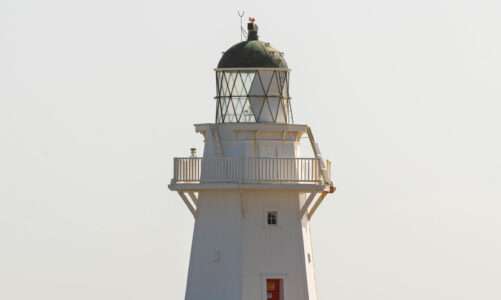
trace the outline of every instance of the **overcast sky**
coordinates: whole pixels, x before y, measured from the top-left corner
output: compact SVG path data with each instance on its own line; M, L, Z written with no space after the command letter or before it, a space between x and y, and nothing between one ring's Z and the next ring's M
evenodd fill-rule
M501 0L409 0L251 1L132 1L116 0L58 1L0 0L0 298L12 300L63 300L184 299L193 219L177 195L165 187L172 175L172 157L187 155L190 147L202 147L202 137L194 133L193 123L213 122L215 115L215 83L213 71L223 51L240 40L238 8L257 18L261 38L284 52L290 68L292 103L296 122L311 125L325 157L333 161L337 192L325 201L311 222L319 299L370 300L474 299L493 300L501 299L501 119Z

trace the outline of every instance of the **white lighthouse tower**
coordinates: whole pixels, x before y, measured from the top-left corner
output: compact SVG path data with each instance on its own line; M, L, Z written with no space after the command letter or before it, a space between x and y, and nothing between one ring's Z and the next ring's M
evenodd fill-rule
M204 136L204 149L202 157L197 157L195 150L189 158L174 158L174 176L169 186L171 190L177 191L194 217L195 223L185 300L317 300L316 293L309 221L328 193L333 193L335 189L330 174L330 162L323 159L310 129L307 125L294 124L289 93L289 70L282 53L258 39L257 26L252 18L248 25L248 39L233 46L224 53L215 70L217 91L215 124L195 124L196 131ZM308 137L315 157L303 158L299 152L301 137Z

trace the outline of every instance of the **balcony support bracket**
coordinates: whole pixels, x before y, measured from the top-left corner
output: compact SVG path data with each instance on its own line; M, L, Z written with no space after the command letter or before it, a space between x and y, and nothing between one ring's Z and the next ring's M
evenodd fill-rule
M195 208L198 204L198 198L197 194L194 194L196 193L191 191L189 192L188 193L191 199L195 206Z
M187 192L178 191L178 193L187 207L195 218L196 218L197 214L196 200L197 200L194 193L193 192L185 193ZM192 197L191 202L189 198L189 197Z
M314 200L316 196L319 193L315 192L311 192L302 207L300 213L300 219L302 219L306 213L307 213L309 208L311 204Z
M328 192L322 192L315 202L312 206L308 213L308 219L310 220L314 214L315 212L318 208L325 198L327 196Z

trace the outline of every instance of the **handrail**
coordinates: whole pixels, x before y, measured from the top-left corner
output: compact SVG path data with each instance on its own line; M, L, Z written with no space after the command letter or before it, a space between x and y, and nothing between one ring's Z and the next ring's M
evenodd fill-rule
M326 167L325 173L329 175L328 179L323 179L320 160L316 158L239 158L223 157L221 158L174 158L174 175L173 182L180 183L249 183L253 184L266 183L313 183L322 184L330 182L330 161Z

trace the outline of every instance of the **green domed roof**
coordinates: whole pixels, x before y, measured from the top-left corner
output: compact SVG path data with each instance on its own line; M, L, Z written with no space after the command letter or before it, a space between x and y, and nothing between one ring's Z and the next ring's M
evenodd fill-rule
M217 67L220 68L287 68L287 64L282 53L272 47L268 43L257 40L247 40L234 45L225 52L219 62Z

